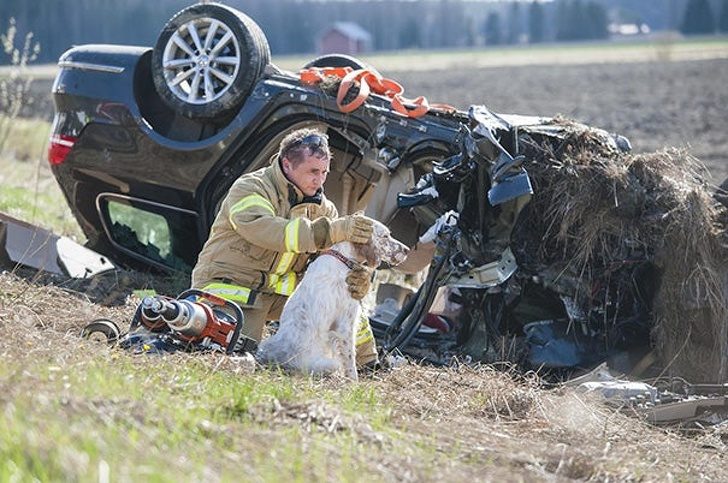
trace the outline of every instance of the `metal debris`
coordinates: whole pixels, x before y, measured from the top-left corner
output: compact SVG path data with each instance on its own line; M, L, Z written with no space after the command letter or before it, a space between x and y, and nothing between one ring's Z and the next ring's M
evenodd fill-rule
M50 273L75 278L88 278L103 272L117 268L107 258L81 245L66 237L60 237L47 230L0 213L0 265L5 266L10 270L18 266L23 266L40 270Z

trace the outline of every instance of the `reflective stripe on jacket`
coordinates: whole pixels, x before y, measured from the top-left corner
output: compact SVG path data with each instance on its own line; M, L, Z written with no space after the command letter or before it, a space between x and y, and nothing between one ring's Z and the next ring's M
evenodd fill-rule
M322 195L320 202L313 202L285 178L278 161L274 160L270 166L242 176L235 181L223 202L210 231L210 235L201 252L192 274L192 287L199 288L220 282L262 292L290 295L305 268L309 255L319 250L315 244L311 221L322 216L333 218L338 216L335 206Z
M204 286L201 290L234 302L245 305L254 303L254 292L250 289L246 287L242 287L237 285L218 282L214 282Z

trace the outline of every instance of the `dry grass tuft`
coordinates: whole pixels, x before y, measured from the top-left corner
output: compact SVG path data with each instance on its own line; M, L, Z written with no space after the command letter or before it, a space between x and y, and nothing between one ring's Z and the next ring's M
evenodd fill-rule
M132 313L138 300L126 299L123 305L115 307L103 307L94 304L89 297L82 293L52 285L36 285L33 280L27 281L7 272L0 275L0 330L7 331L9 337L17 337L19 343L24 338L29 338L28 342L34 349L43 347L42 340L47 340L49 336L67 338L76 338L80 329L94 318L109 318L123 321ZM43 330L29 330L34 328Z
M355 414L347 414L335 406L319 400L300 402L280 401L274 398L270 402L254 405L247 411L252 419L258 423L268 426L288 426L293 425L301 427L305 432L320 431L331 434L340 432L349 433L357 440L372 443L382 443L384 439L383 435L374 431L364 418Z
M537 380L517 380L514 373L500 371L491 366L472 366L462 365L446 368L420 366L412 364L392 371L387 377L388 385L384 388L387 399L399 402L399 417L438 418L453 414L487 418L498 421L514 421L527 418L537 409L540 403L540 394Z
M28 287L36 287L36 291L32 290L26 295L32 299L37 294L37 290L44 290L44 286L51 290L59 290L72 295L74 294L90 302L104 306L123 306L128 304L128 300L136 290L151 290L161 294L170 295L176 295L189 287L189 275L180 273L168 275L162 275L125 269L117 269L104 272L91 278L75 279L18 266L8 275L17 277L28 282ZM20 298L26 296L18 294Z

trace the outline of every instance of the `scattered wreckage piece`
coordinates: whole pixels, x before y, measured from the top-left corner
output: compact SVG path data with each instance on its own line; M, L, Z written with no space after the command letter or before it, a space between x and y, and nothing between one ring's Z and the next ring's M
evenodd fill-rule
M605 362L589 372L566 382L562 386L571 387L583 392L600 394L608 404L618 408L629 414L636 414L650 423L660 425L685 425L697 423L703 426L721 424L728 421L728 384L690 384L681 379L658 379L654 386L645 382L627 380L622 376L616 377L611 374Z
M724 395L722 396L707 396L690 398L673 402L655 405L651 407L642 408L640 411L646 418L648 422L656 424L669 424L695 422L700 422L704 424L717 424L722 422L728 420L728 397Z
M177 274L163 278L157 277L153 274L120 268L114 264L105 256L78 244L69 238L57 235L45 229L0 213L0 268L11 271L22 277L32 278L35 283L48 284L59 284L72 291L85 294L92 302L104 305L123 305L128 296L133 292L145 291L136 289L155 287L160 290L173 293L178 292L181 286L189 286L188 277Z
M56 235L47 230L0 213L0 263L11 270L16 266L20 265L52 274L77 278L89 278L98 274L117 268L106 257L80 245L69 238Z

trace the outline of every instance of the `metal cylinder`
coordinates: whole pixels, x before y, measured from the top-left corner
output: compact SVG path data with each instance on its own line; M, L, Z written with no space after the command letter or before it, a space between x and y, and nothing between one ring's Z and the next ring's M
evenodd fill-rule
M154 321L160 318L161 316L158 309L159 305L155 297L149 296L144 297L141 303L142 310L142 314L145 319L149 321Z
M208 315L202 306L187 301L173 300L167 303L175 306L177 314L176 317L166 317L163 312L162 317L170 328L175 331L187 336L196 336L201 334L207 325L208 321Z

